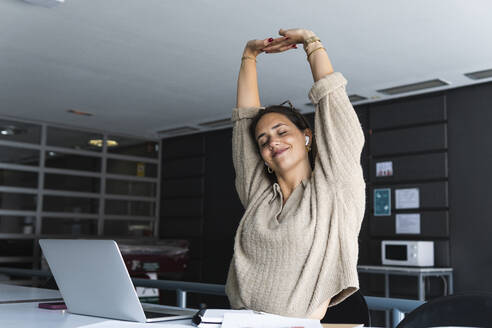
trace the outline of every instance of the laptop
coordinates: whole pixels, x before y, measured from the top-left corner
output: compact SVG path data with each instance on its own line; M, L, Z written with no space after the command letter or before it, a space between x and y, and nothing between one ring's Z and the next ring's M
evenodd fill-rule
M149 322L190 319L197 311L175 307L167 307L162 310L160 306L142 305L138 297L116 242L112 240L86 240L40 239L39 242L69 312L78 314L139 322Z

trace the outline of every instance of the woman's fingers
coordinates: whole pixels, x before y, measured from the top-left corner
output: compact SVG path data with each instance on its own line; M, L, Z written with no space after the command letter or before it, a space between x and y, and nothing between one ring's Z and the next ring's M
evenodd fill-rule
M268 41L267 47L271 47L276 46L285 42L288 41L288 38L282 37L278 37L280 38L270 38Z
M277 47L271 50L265 50L265 53L277 53L282 52L293 49L297 49L297 47L296 45L288 44L290 45L286 45L279 47Z
M270 42L269 45L262 49L265 50L274 50L284 46L289 45L295 44L295 42L292 42L292 40L288 38L283 37L281 38L274 39L274 41Z
M271 45L262 49L263 51L268 52L272 52L276 51L280 49L287 49L291 47L294 47L292 46L296 44L294 42L293 44L290 40L286 40L286 41L279 43L275 45Z
M281 35L285 37L289 37L291 39L296 43L302 43L303 39L303 35L306 31L307 30L296 28L292 28L290 29L280 29L279 31L279 35Z
M286 35L287 30L283 29L280 29L279 31L279 35L281 35L285 37Z

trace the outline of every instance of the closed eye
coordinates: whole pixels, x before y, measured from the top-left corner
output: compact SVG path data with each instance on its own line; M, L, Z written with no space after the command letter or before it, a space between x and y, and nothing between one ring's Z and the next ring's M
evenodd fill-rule
M288 132L286 131L281 131L277 133L280 135L282 135ZM268 143L268 141L265 141L267 142L261 144L261 147L265 147Z

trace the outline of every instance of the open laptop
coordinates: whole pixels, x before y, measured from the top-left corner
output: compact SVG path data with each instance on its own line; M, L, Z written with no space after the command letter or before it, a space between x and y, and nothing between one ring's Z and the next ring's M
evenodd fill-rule
M142 322L149 322L186 319L191 319L196 311L174 307L156 310L156 306L148 305L153 311L145 311L138 297L116 242L112 240L86 240L40 239L39 242L69 312L79 314L131 321Z

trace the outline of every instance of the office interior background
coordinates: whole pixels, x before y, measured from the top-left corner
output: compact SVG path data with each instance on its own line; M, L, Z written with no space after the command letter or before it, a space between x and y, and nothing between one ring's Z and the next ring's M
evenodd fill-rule
M492 3L485 1L309 1L190 1L91 1L69 0L55 7L36 6L20 0L0 0L0 266L45 269L38 243L39 238L110 238L132 246L159 245L187 250L179 266L159 268L158 278L224 284L233 250L234 233L244 211L235 192L231 146L232 128L230 117L235 102L236 82L242 51L247 39L275 37L279 28L302 27L315 31L324 44L336 70L348 79L347 91L365 131L366 141L361 160L367 184L367 209L359 239L359 265L381 265L381 241L386 240L416 240L435 241L435 266L454 269L454 292L492 291L491 207L492 157ZM290 100L313 123L315 117L307 96L313 80L301 48L280 54L260 55L257 62L262 104L268 105ZM389 189L394 200L396 189L419 189L419 208L398 209L393 202L389 215L375 216L373 202L374 189ZM416 298L417 283L414 277L391 276L391 297ZM360 274L362 294L384 296L383 276ZM398 214L418 214L419 232L397 231ZM427 300L445 294L447 281L437 277L427 278ZM228 306L225 297L189 295L189 305ZM377 175L376 166L391 161L393 174ZM175 296L162 292L161 297L172 305Z

